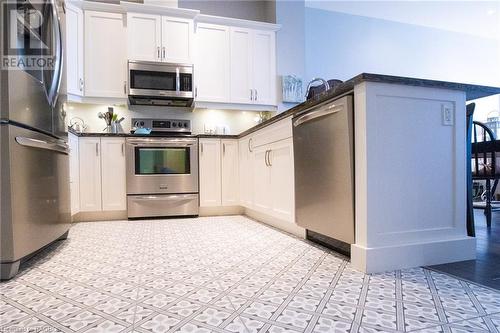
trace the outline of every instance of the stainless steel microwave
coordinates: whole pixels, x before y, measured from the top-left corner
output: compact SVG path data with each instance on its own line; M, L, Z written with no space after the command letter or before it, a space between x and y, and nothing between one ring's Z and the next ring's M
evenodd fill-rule
M193 64L162 63L160 62L128 61L128 81L129 83L128 96L130 104L135 105L163 106L182 107L192 107L194 98L193 68Z

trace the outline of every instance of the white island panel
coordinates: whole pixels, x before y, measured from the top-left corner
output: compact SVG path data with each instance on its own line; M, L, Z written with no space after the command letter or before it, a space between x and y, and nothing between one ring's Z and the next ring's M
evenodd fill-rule
M379 272L387 270L475 259L475 239L466 235L466 131L465 92L452 90L369 82L364 82L355 86L355 108L356 242L352 247L352 261L355 267L365 272ZM451 110L452 122L443 120L443 109Z

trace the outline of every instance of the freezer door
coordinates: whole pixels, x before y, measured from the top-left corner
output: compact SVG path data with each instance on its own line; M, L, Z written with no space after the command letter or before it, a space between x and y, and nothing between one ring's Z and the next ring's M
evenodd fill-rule
M352 96L346 97L318 106L293 118L293 130L295 173L295 193L296 223L304 228L348 244L354 243L354 171L353 120Z
M61 236L69 229L70 223L69 161L68 150L66 143L45 135L12 125L2 124L0 128L1 146L1 226L1 263L16 261L38 250Z

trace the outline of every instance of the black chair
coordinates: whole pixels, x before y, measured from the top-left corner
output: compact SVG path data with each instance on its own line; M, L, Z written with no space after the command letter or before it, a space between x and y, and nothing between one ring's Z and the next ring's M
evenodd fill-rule
M475 103L472 103L466 106L466 117L467 121L466 126L466 134L467 132L466 141L467 139L466 145L467 149L466 151L468 164L467 162L467 230L468 236L475 237L475 227L473 205L473 185L471 165L471 140L472 136L471 134L473 123L473 115L475 108Z
M471 120L475 105L472 103L467 106L468 128L472 130L470 139L471 141L467 148L471 150L470 156L471 160L471 172L469 173L472 181L477 180L481 180L485 181L485 190L482 196L485 201L485 205L480 207L484 209L484 213L486 216L487 227L491 227L492 212L493 211L492 200L500 178L500 160L496 161L500 156L500 142L496 140L495 133L482 122L473 121L470 127L469 112L471 109ZM472 202L472 182L468 180L468 232L470 233L469 226L469 214L471 214L469 206L469 202ZM472 228L475 223L472 220Z

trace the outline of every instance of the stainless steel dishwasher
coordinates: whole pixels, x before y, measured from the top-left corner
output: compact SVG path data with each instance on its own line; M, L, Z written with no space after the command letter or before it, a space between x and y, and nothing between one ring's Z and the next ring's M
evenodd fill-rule
M350 244L354 243L354 169L353 104L352 96L346 96L339 99L320 104L293 117L293 132L295 175L295 197L296 223L307 230L307 238L331 247L345 254L350 254Z

